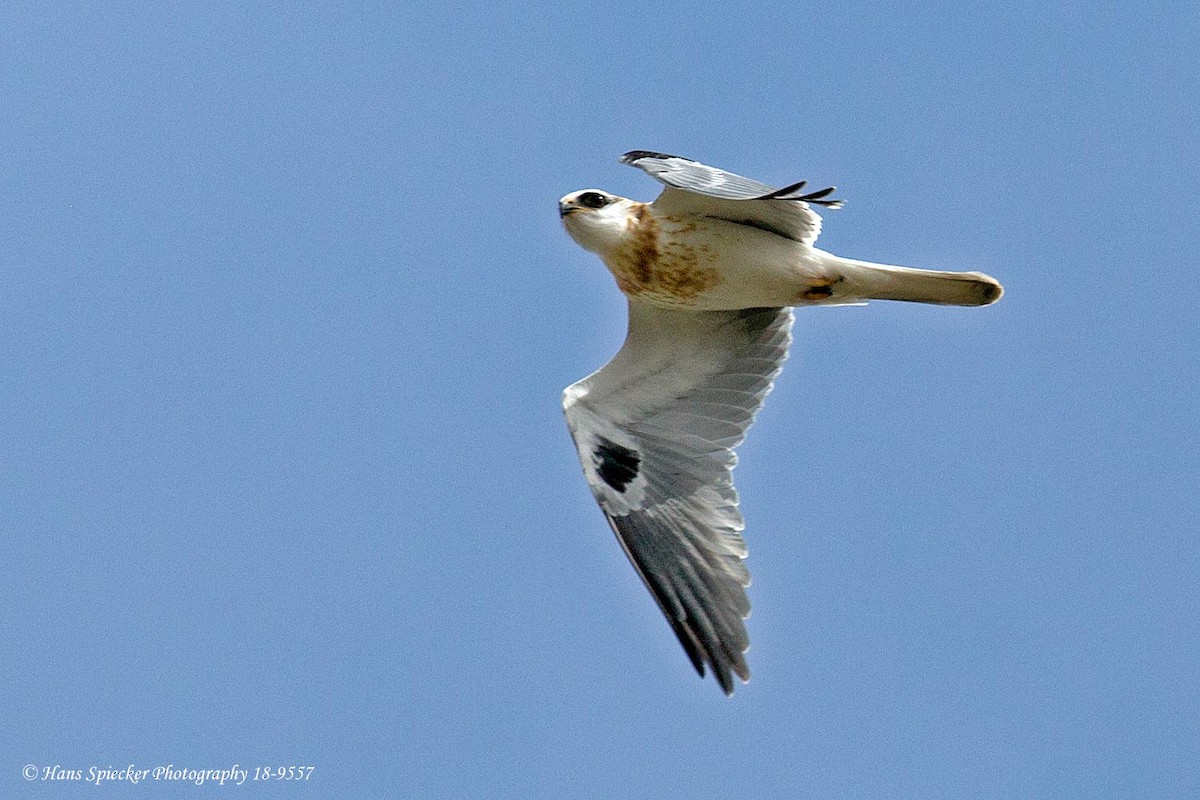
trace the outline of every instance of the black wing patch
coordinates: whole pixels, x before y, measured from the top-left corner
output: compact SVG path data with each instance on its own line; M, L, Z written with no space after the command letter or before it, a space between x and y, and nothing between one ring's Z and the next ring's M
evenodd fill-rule
M641 460L639 454L635 451L615 443L603 437L598 437L593 457L597 472L604 482L617 492L624 492L629 483L637 477Z

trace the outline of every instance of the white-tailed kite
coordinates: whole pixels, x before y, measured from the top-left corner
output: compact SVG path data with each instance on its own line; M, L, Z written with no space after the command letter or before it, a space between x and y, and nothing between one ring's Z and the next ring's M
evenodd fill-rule
M838 208L832 188L803 194L804 181L779 189L681 157L632 150L619 160L647 172L666 186L654 203L642 203L592 189L569 193L558 202L564 228L579 245L599 255L628 299L629 321L626 342L608 365L564 390L563 407L589 486L632 564L656 600L701 677L707 663L726 694L733 693L732 673L747 681L750 674L744 656L750 642L743 622L750 610L743 525L731 473L739 446L780 370L790 345L794 306L845 304L881 299L968 306L992 304L1003 294L1001 284L983 273L927 271L844 259L813 247L822 222L809 204Z

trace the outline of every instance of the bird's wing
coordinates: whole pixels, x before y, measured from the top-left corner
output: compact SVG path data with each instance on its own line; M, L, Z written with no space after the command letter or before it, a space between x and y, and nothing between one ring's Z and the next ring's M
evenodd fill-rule
M777 189L751 179L681 157L645 151L631 151L621 157L620 162L642 169L667 187L655 202L655 207L667 213L676 212L695 213L749 225L810 245L816 240L821 228L821 218L809 205L815 204L833 208L841 207L842 201L826 198L835 191L833 187L803 194L804 181Z
M792 312L787 308L707 312L668 310L630 301L628 338L608 365L564 391L564 411L589 484L625 552L664 613L701 677L709 665L726 694L733 693L732 671L746 681L750 675L743 655L749 643L743 620L748 614L746 548L740 533L744 526L731 473L737 459L733 449L741 442L781 368L791 340Z

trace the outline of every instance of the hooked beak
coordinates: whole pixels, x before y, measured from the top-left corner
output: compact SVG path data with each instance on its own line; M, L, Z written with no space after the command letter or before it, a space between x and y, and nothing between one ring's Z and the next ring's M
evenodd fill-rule
M558 209L560 218L563 218L579 209L579 207L571 204L561 199L558 204Z

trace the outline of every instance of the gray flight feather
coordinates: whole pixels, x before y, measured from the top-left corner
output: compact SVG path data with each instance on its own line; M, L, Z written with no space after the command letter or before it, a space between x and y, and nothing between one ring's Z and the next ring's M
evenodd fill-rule
M606 366L564 391L564 409L589 485L631 562L655 598L700 675L709 666L726 694L733 693L732 673L747 681L749 673L743 654L749 642L743 621L750 609L745 590L751 580L743 562L747 551L740 533L744 527L731 472L737 461L733 449L740 444L787 357L793 316L790 308L710 312L670 311L631 300L628 337L623 347Z

